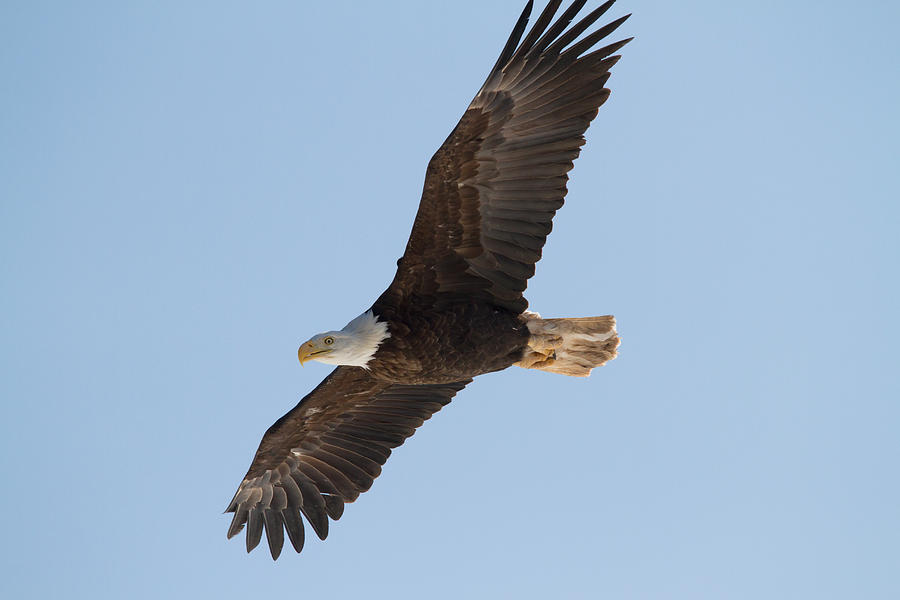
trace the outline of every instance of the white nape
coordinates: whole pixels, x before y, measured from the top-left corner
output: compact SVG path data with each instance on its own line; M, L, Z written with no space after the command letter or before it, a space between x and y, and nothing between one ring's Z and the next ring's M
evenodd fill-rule
M332 351L314 358L319 362L338 365L366 367L373 357L381 343L390 336L387 323L379 320L371 310L362 314L351 321L342 330L322 333L312 338L312 342L319 342L329 337L333 338L333 342L330 347Z

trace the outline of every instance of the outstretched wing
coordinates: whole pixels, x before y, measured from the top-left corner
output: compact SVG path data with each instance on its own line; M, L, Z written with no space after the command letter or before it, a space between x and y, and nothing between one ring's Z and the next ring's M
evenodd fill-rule
M248 553L259 544L264 527L273 559L278 557L283 546L285 529L293 548L300 553L304 543L304 529L300 515L304 515L320 539L325 539L328 532L328 517L336 521L342 515L345 502L351 502L370 487L393 449L402 444L426 420L448 403L469 381L431 385L395 385L374 379L363 368L342 366L336 369L294 408L276 422L264 435L250 468L226 511L235 513L227 534L230 539L247 525L246 544Z
M626 39L586 53L628 18L622 17L576 41L614 2L610 0L569 27L587 0L577 0L550 25L562 0L551 1L520 45L532 6L530 0L492 70L460 121L428 165L422 199L404 256L399 261L395 280L378 301L384 306L421 301L437 306L464 297L475 297L520 313L528 306L523 294L552 226L552 219L566 197L567 174L585 141L583 135L610 92L605 87L611 68L620 57L612 55L631 39Z

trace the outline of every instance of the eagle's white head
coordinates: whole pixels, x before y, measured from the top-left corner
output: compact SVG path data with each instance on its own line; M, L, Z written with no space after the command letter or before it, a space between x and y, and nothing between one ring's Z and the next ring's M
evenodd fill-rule
M298 351L298 356L301 364L313 360L328 364L365 367L375 354L381 343L390 336L387 323L380 321L370 310L355 318L340 331L330 331L318 334L301 345Z

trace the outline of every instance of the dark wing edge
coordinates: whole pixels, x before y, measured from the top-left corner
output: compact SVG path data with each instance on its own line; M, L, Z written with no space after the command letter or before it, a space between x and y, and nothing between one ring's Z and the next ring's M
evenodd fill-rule
M563 205L569 172L585 141L584 133L611 92L605 85L619 56L614 54L633 38L628 38L588 52L623 23L630 15L619 18L579 39L615 2L606 2L569 27L587 0L576 0L553 22L562 0L552 0L520 43L533 3L529 1L485 82L454 130L428 164L423 195L404 256L398 261L397 275L378 302L396 305L421 297L435 306L464 296L477 298L519 313L528 308L523 293L540 257L556 211Z
M275 423L264 435L250 468L225 512L235 513L227 534L230 539L247 526L246 547L249 553L259 544L264 529L272 559L277 559L283 547L285 530L292 546L298 553L302 550L305 536L301 513L321 540L327 538L329 519L336 520L342 516L345 502L351 502L371 487L392 451L413 434L417 428L449 402L471 380L445 384L411 385L391 384L374 379L363 369L355 367L338 367L294 408Z

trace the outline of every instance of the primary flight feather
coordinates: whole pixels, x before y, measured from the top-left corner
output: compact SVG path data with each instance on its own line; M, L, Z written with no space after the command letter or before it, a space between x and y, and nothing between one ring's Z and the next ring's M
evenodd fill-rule
M298 358L339 365L327 378L265 433L252 463L226 511L235 513L227 534L230 539L245 527L247 552L259 544L264 530L273 559L282 551L285 532L297 553L304 545L303 515L319 538L326 538L330 520L340 519L345 505L371 486L391 452L478 375L516 366L582 377L614 357L619 342L613 317L545 319L528 310L523 294L567 190L567 174L585 141L583 134L610 93L605 85L619 56L614 54L631 38L593 49L626 19L627 15L582 36L614 3L610 0L571 24L588 0L576 0L554 21L562 0L551 1L523 40L532 5L529 1L487 78L460 121L428 164L424 190L409 240L392 283L370 308L342 329L316 335L299 347Z

